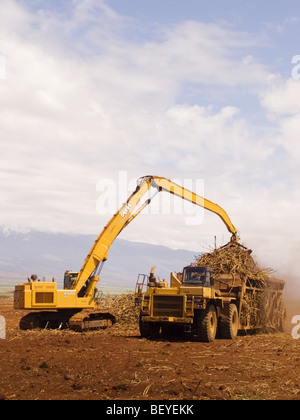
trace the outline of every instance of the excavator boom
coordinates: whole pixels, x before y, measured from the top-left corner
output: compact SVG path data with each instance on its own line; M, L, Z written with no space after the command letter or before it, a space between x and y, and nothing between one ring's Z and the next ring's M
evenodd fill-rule
M226 212L218 205L192 192L187 189L182 187L171 181L169 179L153 176L152 179L152 186L171 193L175 195L196 205L198 205L218 215L222 220L225 224L228 230L234 237L237 233L237 229L235 228Z

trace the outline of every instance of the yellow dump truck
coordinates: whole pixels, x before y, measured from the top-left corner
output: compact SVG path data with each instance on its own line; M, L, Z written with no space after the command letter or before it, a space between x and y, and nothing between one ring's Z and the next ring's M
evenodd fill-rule
M271 329L283 331L285 320L285 310L283 300L284 281L271 278L263 281L253 279L249 277L234 276L230 274L218 275L215 279L212 269L208 267L199 267L192 265L184 267L182 274L176 276L171 272L169 288L165 281L157 282L152 269L150 276L143 275L138 277L135 299L135 304L140 307L140 333L143 338L157 338L161 334L168 336L175 336L180 333L187 332L200 341L211 342L217 337L225 339L234 339L240 331L264 329ZM230 244L227 246L238 246L238 244ZM146 286L147 290L143 291Z

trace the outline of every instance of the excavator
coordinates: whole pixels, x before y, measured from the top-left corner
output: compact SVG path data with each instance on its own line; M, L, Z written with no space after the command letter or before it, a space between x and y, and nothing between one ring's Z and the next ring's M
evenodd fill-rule
M32 275L27 282L15 286L14 297L14 308L31 311L20 320L20 329L47 328L69 328L79 331L109 327L115 322L115 318L109 313L102 313L97 310L98 305L96 285L99 281L99 276L104 263L107 259L109 248L123 229L136 218L159 192L167 192L190 202L216 214L221 218L230 233L232 242L238 242L237 231L231 222L226 212L218 205L188 190L166 178L148 175L138 179L137 186L135 190L103 229L93 245L85 260L79 273L66 271L64 278L64 288L58 291L56 281L48 282L37 281L36 275ZM155 194L143 202L141 201L152 186L155 190Z

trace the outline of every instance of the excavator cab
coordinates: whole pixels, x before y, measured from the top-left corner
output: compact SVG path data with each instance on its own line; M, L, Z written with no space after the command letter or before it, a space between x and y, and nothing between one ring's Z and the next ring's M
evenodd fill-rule
M212 268L206 267L202 267L188 266L183 269L182 285L184 286L203 287L211 287L214 285Z
M66 271L64 275L64 290L71 289L72 289L73 284L76 282L78 276L78 272Z

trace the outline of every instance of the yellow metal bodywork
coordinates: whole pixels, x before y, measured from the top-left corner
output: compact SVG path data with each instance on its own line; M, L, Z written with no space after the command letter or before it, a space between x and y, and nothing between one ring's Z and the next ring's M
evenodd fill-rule
M170 287L173 288L177 288L181 286L181 281L177 278L173 272L171 272L170 277Z
M14 308L17 309L71 309L87 309L97 307L92 296L84 297L78 297L75 290L57 290L56 283L50 282L29 282L21 285L17 285L15 288L14 297Z
M102 231L96 240L87 256L77 277L72 283L70 290L56 290L56 283L51 283L29 282L16 286L15 293L15 307L22 309L50 309L54 308L58 309L73 308L95 308L95 303L93 297L96 285L99 279L98 275L98 269L101 263L107 259L109 249L112 244L121 231L152 201L148 198L144 203L140 204L141 199L149 191L151 187L155 188L157 192L166 191L192 203L215 213L222 219L230 233L235 237L237 231L231 222L226 212L219 206L163 177L151 176L145 176L138 180L137 187L127 201L111 219ZM81 294L84 286L85 288L84 295Z
M185 286L175 287L169 287L164 288L154 287L149 287L147 293L143 294L141 305L142 320L145 322L169 323L184 324L189 324L193 323L195 309L197 309L195 299L201 299L203 306L201 309L205 309L206 301L215 298L214 288L208 287L183 287ZM164 297L164 307L167 308L175 296L182 298L181 316L175 316L157 315L154 311L154 300L156 296ZM175 275L172 280L176 279ZM172 273L171 274L171 280L172 278Z

